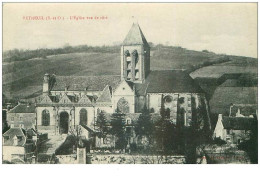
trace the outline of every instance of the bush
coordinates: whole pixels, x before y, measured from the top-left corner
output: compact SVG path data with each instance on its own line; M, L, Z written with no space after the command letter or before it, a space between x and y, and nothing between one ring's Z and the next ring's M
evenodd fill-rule
M213 141L213 144L217 144L219 146L226 144L227 144L227 142L223 140L218 137L219 138L215 138Z

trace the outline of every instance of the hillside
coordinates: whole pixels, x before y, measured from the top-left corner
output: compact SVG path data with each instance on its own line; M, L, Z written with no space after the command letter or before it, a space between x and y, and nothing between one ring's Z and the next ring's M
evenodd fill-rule
M120 50L118 46L118 52L112 51L103 51L108 47L104 47L95 51L79 52L46 56L41 58L35 58L27 60L6 62L8 61L3 61L3 94L8 98L18 98L31 97L41 94L43 75L47 72L51 74L64 75L79 75L83 76L92 75L106 75L111 74L116 75L120 75ZM249 71L257 71L257 59L242 57L221 55L206 51L201 52L189 50L179 47L169 47L158 45L151 49L151 69L186 69L190 71L198 69L190 75L194 77L205 76L210 76L214 74L222 74L223 72L236 71L240 71L244 70ZM221 62L221 68L210 64L216 64ZM234 67L234 70L229 68L223 69L225 66ZM243 68L245 64L248 65L246 69Z

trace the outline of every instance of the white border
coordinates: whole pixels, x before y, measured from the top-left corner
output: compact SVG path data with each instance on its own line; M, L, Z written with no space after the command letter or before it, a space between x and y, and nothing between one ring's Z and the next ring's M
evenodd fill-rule
M127 180L141 180L146 181L155 180L159 181L170 180L208 180L206 181L233 180L237 181L240 180L259 180L260 175L259 172L259 165L182 165L13 165L1 164L0 166L1 180L33 180L46 181L46 179L51 180L68 180L72 181L81 180L93 180L97 181L104 180L118 180L122 181ZM175 2L217 2L215 1L184 1L176 0ZM108 1L104 0L102 1L98 0L96 1L86 1L89 2L117 2L119 1L112 0ZM158 2L153 0L144 0L140 2ZM3 2L21 2L17 0L13 1L7 0ZM228 2L246 2L241 0L237 1L232 0ZM29 0L25 2L42 2L40 1ZM60 2L58 1L52 1L48 0L43 2ZM72 2L70 1L64 0L63 2ZM248 2L259 2L254 0ZM2 18L2 7L1 9L1 20ZM2 63L1 65L1 76L2 74ZM0 154L2 154L2 149L0 149ZM2 94L2 88L1 86L0 91ZM218 2L225 2L227 1L216 1ZM87 2L85 1L76 1L79 2ZM2 146L2 139L0 139L1 144ZM1 32L2 30L2 22L1 24ZM171 2L173 1L163 1L166 2ZM1 44L1 51L2 49L2 42ZM2 35L1 37L1 43L2 41Z

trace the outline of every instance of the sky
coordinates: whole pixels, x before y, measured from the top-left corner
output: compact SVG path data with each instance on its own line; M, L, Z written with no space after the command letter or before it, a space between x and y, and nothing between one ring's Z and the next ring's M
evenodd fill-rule
M62 47L65 45L90 45L94 46L111 45L122 42L127 34L134 21L138 22L148 42L159 43L171 45L199 51L206 49L213 52L234 55L253 57L257 57L257 3L152 3L53 3L4 3L3 10L3 50L8 50L16 48L21 49L53 48ZM107 19L87 19L81 20L69 19L74 16L89 17L107 17ZM42 16L45 20L35 20L27 19L34 16ZM48 20L47 17L54 18L52 17L61 18L61 20Z

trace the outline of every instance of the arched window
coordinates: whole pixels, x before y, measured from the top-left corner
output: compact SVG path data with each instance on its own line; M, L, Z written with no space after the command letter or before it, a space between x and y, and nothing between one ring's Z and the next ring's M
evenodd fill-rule
M80 110L80 125L87 125L88 117L87 118L88 114L87 116L87 110L83 108L83 109Z
M124 99L126 98L123 98L119 99L119 100L117 104L117 108L118 112L123 113L129 113L129 107L128 102Z
M50 114L48 110L43 110L42 115L42 126L49 126L50 124Z
M169 108L168 107L165 111L165 117L168 119L170 119L170 114L171 112Z

